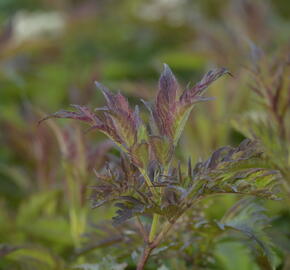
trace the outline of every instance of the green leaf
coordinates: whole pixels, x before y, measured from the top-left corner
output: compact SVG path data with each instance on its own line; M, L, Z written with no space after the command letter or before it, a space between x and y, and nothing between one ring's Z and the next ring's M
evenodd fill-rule
M146 142L141 142L143 143L136 144L132 146L130 153L133 163L140 168L146 169L148 165L150 160L149 153L149 144Z
M111 256L106 256L108 257L103 258L101 262L96 264L83 264L75 266L74 269L91 270L123 270L127 267L127 263L117 263L115 259Z
M173 128L175 132L174 135L173 141L174 145L177 145L178 142L184 129L186 123L194 106L194 104L187 107L181 107L183 108L178 107L177 110L175 117L174 126Z
M275 255L273 251L273 245L271 240L267 234L266 234L265 230L269 225L269 218L265 214L265 209L251 198L252 199L245 199L241 200L234 205L224 216L219 224L220 228L224 229L228 229L240 232L246 237L248 244L251 248L252 253L257 263L261 268L266 270L271 269L275 269Z
M153 152L156 159L161 165L165 165L168 164L172 157L173 153L173 147L170 141L170 140L165 137L153 136L151 136L149 140L150 140L150 144Z
M227 147L223 147L215 151L207 161L198 163L193 170L193 183L189 190L192 195L212 194L227 193L232 193L248 195L254 195L260 197L271 199L277 199L275 188L280 184L281 175L278 171L256 166L261 164L261 150L258 143L254 141L244 140L237 148Z
M234 269L237 270L260 270L259 268L250 257L248 249L242 244L238 242L234 241L228 241L224 242L221 242L217 244L214 251L214 255L217 261L216 263L217 269L230 270Z
M54 255L49 251L43 248L39 247L35 247L31 246L33 247L22 247L12 252L7 255L7 259L11 260L13 262L21 267L21 269L28 270L36 270L41 269L45 270L56 269L65 269L63 261L58 257Z

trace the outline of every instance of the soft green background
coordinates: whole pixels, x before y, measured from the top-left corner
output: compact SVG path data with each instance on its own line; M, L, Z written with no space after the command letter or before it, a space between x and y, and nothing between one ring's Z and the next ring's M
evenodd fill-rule
M120 90L129 97L130 102L141 105L139 98L152 99L157 87L157 81L164 62L170 66L183 86L200 78L204 72L215 66L226 66L235 76L231 79L222 79L209 89L209 95L216 97L215 101L196 107L178 149L179 158L185 161L190 155L194 163L200 158L205 158L215 149L225 144L237 145L244 137L232 128L230 120L249 109L256 109L247 83L248 75L244 71L249 62L249 55L252 44L258 45L271 55L287 45L290 35L290 2L286 0L259 1L243 0L167 0L144 1L138 0L98 0L94 1L68 0L0 0L0 240L3 244L0 254L9 248L25 247L0 258L0 269L65 269L70 265L89 262L94 263L107 254L123 259L133 265L132 260L118 246L97 248L75 258L75 248L85 247L89 242L98 243L104 232L93 225L111 217L114 209L90 210L87 194L80 194L80 189L95 182L92 170L85 170L86 166L99 168L104 164L106 151L115 154L112 148L101 141L105 138L98 134L81 135L84 128L63 121L38 127L37 122L43 115L75 103L102 106L104 101L92 82L97 79L114 90ZM236 269L243 270L258 269L244 246L237 242L226 242L217 246L216 256L220 264L216 269ZM289 213L283 213L277 203L269 203L269 209L273 216L280 215L276 222L277 227L289 234ZM208 212L209 217L218 220L235 199L230 197L216 198L216 207ZM66 157L60 146L61 128L66 129L65 138L79 149ZM85 146L90 150L99 149L92 164L81 164L86 153ZM35 35L28 35L32 30L25 23L29 20L38 29ZM175 268L176 263L172 262L172 269L182 269L181 262L179 268ZM24 25L22 35L17 29ZM57 19L60 24L54 30ZM86 237L90 232L94 236ZM49 19L48 14L55 16Z

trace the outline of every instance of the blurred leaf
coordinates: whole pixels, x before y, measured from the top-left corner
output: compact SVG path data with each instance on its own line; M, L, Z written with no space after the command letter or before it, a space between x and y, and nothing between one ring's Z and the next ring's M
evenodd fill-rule
M89 270L123 270L127 267L127 263L120 263L122 264L117 263L113 257L112 256L108 256L105 258L103 258L101 262L97 264L84 264L75 266L74 268L78 269Z
M243 199L238 202L227 212L218 225L223 229L232 229L240 232L246 236L248 240L247 244L252 248L252 254L256 260L257 264L263 269L268 270L275 269L275 255L273 251L273 245L270 237L266 234L265 230L269 225L270 220L265 214L265 209L251 199Z
M11 260L18 267L20 267L16 269L27 270L33 270L44 269L42 270L48 269L46 270L55 269L65 269L63 261L59 258L51 254L50 252L43 248L35 247L21 247L21 248L7 255L7 259Z
M231 270L234 268L237 270L257 270L261 269L250 259L249 253L246 247L240 243L238 242L230 241L228 242L223 242L218 244L215 251L215 255L217 259L217 264L219 268L217 269Z

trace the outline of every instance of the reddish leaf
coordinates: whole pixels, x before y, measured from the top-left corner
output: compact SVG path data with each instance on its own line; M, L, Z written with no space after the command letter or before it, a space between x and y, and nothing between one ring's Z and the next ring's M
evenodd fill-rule
M62 118L73 119L83 121L92 124L98 124L101 122L100 121L94 113L90 111L87 107L83 106L75 105L71 105L77 109L77 111L73 111L61 110L44 118L39 121L39 125L42 122L51 118Z
M223 75L229 73L226 68L221 68L210 71L204 76L200 82L196 84L193 88L185 90L179 99L176 106L176 110L173 125L174 134L173 139L174 146L177 144L186 123L195 103L203 101L210 100L201 96L204 92L207 87L216 80Z
M156 99L155 108L153 111L153 116L156 122L158 128L161 135L166 135L164 136L172 137L173 134L172 125L176 108L176 100L177 96L178 86L177 82L172 72L168 66L164 63L164 70L160 77L159 84L159 91Z
M224 68L217 69L210 71L204 76L200 82L196 84L193 88L185 90L182 95L178 98L178 84L170 68L165 63L163 72L161 75L159 82L159 90L156 98L155 105L153 108L147 103L145 104L151 112L156 126L158 130L159 135L167 137L169 139L176 145L180 137L194 104L198 102L208 100L208 98L201 97L207 87L213 82L223 75L229 72Z
M96 86L101 90L105 97L107 102L108 108L107 112L104 113L108 127L116 133L121 140L122 144L128 149L129 148L136 143L137 138L138 128L140 124L140 120L138 107L136 107L135 111L131 110L127 100L124 96L119 93L115 94L115 95L100 83L96 82Z
M159 101L169 105L167 106L174 105L176 100L178 88L178 84L175 77L172 72L168 65L164 64L164 70L160 77L159 84L159 92L157 98L157 104Z
M180 99L180 103L183 104L192 104L199 101L200 96L204 93L205 89L210 86L211 82L212 83L223 75L226 74L230 74L228 70L225 68L219 68L217 69L211 70L205 74L201 81L196 84L193 88L185 90L183 94L181 95Z

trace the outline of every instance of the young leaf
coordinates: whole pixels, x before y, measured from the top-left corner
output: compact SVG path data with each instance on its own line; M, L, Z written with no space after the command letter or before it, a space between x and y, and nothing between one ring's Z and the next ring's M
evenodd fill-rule
M166 137L152 136L149 139L150 145L154 154L156 160L162 165L168 164L172 157L173 153L173 147L171 143Z
M223 75L229 73L225 68L218 69L210 71L203 77L201 81L192 88L186 90L179 96L178 90L179 86L172 72L168 66L164 64L164 70L159 81L159 88L154 107L148 105L148 103L145 103L151 112L155 123L161 136L166 137L172 141L173 145L177 145L179 139L189 116L194 104L201 101L208 100L208 99L201 97L207 87L217 79Z
M195 103L210 100L207 98L203 98L202 95L207 88L216 80L225 74L230 74L228 70L224 68L219 69L211 70L203 77L201 81L197 83L194 87L185 90L178 100L176 107L176 111L173 124L174 134L173 141L175 146L177 144L184 128L187 121Z
M130 154L133 163L138 167L146 170L150 160L149 144L147 142L143 142L141 143L135 144L131 149Z
M156 98L155 107L153 111L153 115L157 125L159 129L159 131L162 136L166 136L170 138L173 137L174 130L172 130L173 126L172 125L176 109L176 101L177 97L178 85L176 80L172 72L168 66L164 63L164 70L160 77L159 84L159 90Z

